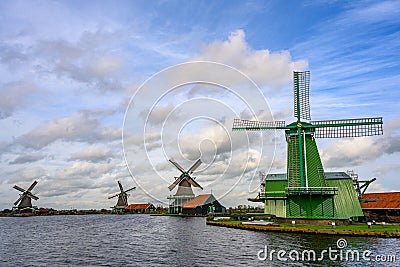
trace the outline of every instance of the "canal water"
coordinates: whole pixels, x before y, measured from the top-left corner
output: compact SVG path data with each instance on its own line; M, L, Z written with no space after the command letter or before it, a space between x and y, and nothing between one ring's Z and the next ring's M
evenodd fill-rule
M195 217L189 218L141 215L89 215L75 216L28 217L24 218L6 217L0 218L0 266L287 266L400 266L400 239L394 239L357 237L346 237L340 241L338 236L331 236L277 233L266 233L212 226L207 226L204 218ZM377 255L384 260L386 256L397 256L397 262L377 263ZM359 259L357 255L345 257L346 251L359 252ZM312 259L312 251L316 252L316 259Z

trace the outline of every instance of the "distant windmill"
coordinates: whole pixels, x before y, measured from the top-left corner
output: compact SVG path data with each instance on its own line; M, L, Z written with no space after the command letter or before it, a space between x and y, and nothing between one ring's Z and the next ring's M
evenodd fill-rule
M193 166L186 171L177 163L171 160L169 160L177 169L181 171L182 174L178 177L175 177L175 181L168 187L171 192L178 184L178 189L176 194L174 195L192 195L194 196L191 186L192 184L194 187L198 187L202 189L203 189L190 175L202 164L201 160L200 159L193 164Z
M121 212L123 212L128 205L128 196L127 192L128 192L137 188L135 187L131 188L127 190L124 190L122 185L119 180L118 183L120 191L120 192L114 194L108 197L108 199L114 198L114 197L118 196L118 199L116 205L113 207L114 211Z
M186 171L176 162L172 160L168 160L182 173L179 177L175 177L175 181L168 187L171 192L178 184L178 189L175 195L168 198L174 201L170 204L170 213L179 213L181 208L181 204L190 199L194 198L195 196L192 190L191 186L199 188L203 190L203 188L195 181L195 177L191 178L191 174L201 165L202 161L199 159Z
M16 206L18 203L18 209L32 208L32 204L31 199L38 200L39 198L31 193L31 192L38 182L36 181L35 180L27 190L26 190L16 185L15 184L13 188L21 192L23 192L22 193L18 199L14 204Z

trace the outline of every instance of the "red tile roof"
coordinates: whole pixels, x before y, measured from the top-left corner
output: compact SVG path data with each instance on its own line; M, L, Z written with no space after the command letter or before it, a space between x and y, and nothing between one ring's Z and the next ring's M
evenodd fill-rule
M183 203L183 207L186 208L190 209L193 208L193 209L197 207L198 206L203 205L211 195L212 194L207 194L203 195L198 195L198 196Z
M133 210L138 210L147 209L153 204L148 203L146 204L131 204L126 207L126 209Z
M373 199L377 201L371 202L367 202L361 203L361 207L364 209L400 209L400 192L388 192L384 193L367 193L363 195L362 199Z

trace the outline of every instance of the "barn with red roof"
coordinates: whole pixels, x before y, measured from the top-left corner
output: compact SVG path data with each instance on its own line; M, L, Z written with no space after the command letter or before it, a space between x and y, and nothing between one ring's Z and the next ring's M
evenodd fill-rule
M126 211L129 213L147 213L155 210L156 209L153 204L149 203L144 203L146 204L131 204L126 207Z
M363 211L365 216L368 220L372 220L390 222L400 222L400 192L385 192L381 193L367 193L363 194L361 202L361 207Z
M199 195L182 203L180 209L182 214L193 215L205 215L209 213L222 213L226 210L224 206L220 204L218 200L215 198L213 194L202 194L204 195Z

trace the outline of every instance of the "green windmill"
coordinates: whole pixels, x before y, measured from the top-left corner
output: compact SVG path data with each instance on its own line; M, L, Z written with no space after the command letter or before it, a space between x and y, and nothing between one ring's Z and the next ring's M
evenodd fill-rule
M356 192L354 188L352 178L344 172L325 172L320 157L315 138L340 138L370 136L383 134L381 117L371 118L311 121L309 99L310 71L294 72L294 115L298 120L288 125L283 121L266 122L235 119L231 130L257 131L262 130L285 130L287 145L287 174L268 174L263 178L265 190L260 193L257 198L248 200L264 202L265 206L265 213L288 218L338 219L347 219L363 215Z

